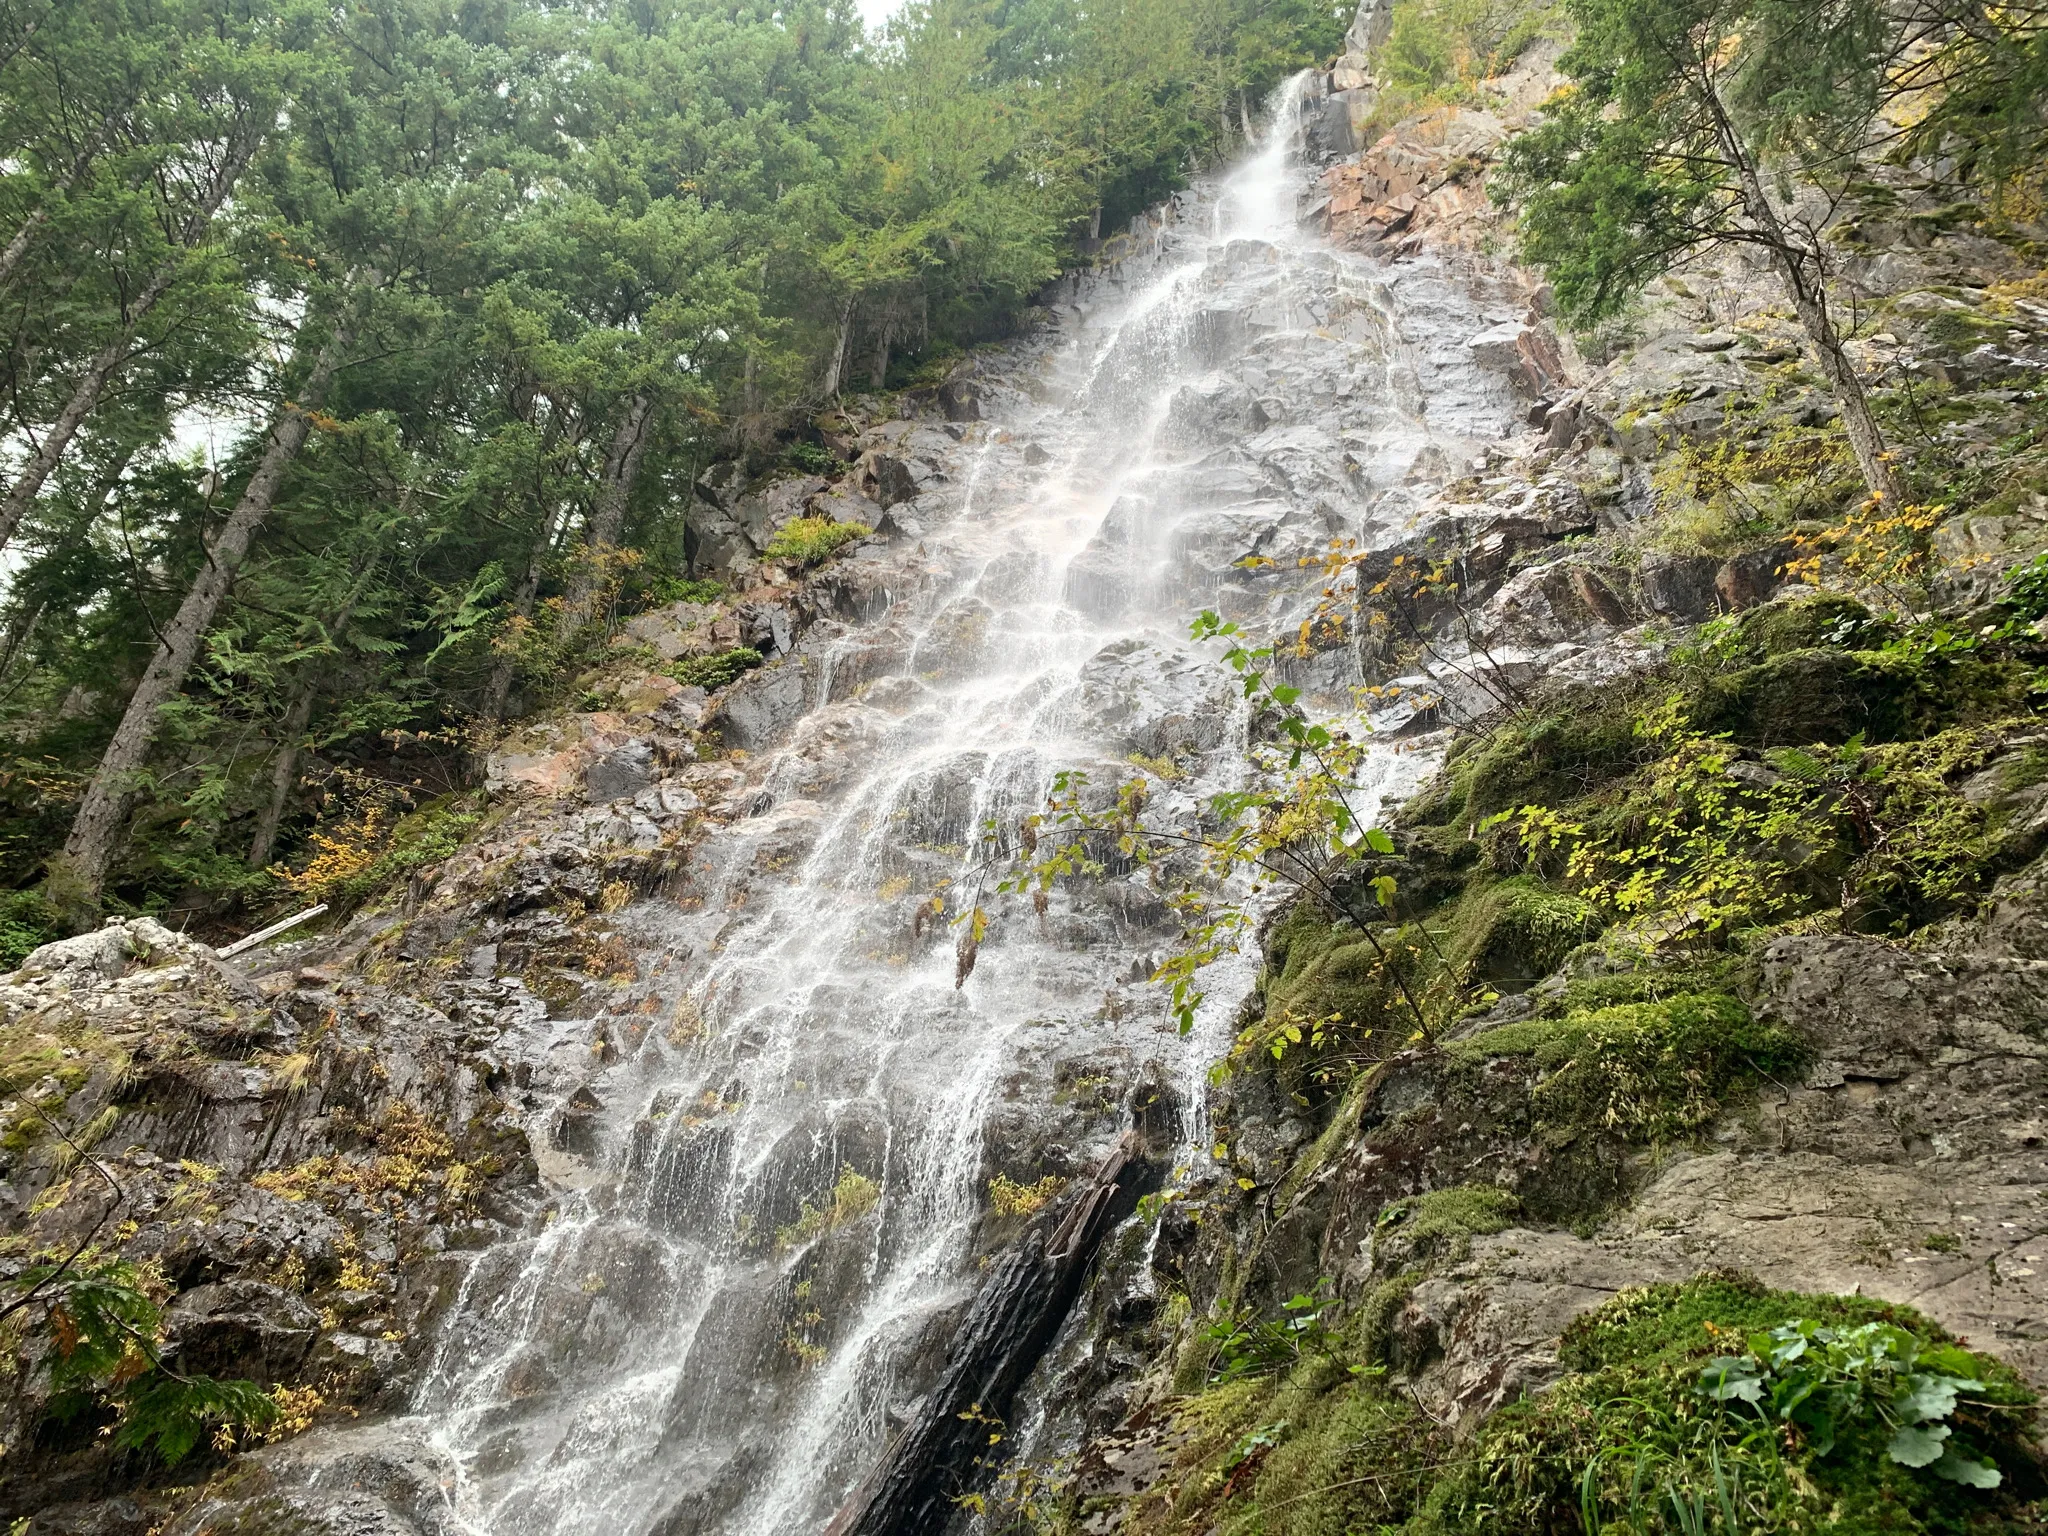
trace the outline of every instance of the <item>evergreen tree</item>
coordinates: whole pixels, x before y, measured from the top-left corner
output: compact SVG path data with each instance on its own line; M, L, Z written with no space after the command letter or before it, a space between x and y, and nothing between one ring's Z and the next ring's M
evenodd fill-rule
M1830 308L1827 227L1838 197L1873 138L1896 34L1879 0L1568 0L1579 34L1561 64L1574 83L1538 128L1509 145L1504 187L1521 201L1523 254L1549 271L1566 314L1585 321L1613 312L1648 281L1682 260L1716 247L1746 247L1760 252L1773 267L1842 412L1844 426L1870 494L1898 506L1906 496Z

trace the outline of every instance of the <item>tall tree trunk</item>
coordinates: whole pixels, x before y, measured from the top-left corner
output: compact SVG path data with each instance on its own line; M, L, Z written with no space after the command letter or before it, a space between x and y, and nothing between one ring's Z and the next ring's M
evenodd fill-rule
M885 390L890 356L895 308L892 302L883 314L873 357L871 380L873 390L878 393Z
M273 766L272 791L255 829L247 862L253 870L268 866L296 770L297 762L323 671L319 660L307 664L298 679L286 711L278 754ZM330 644L341 640L376 557L374 551L357 560L351 574L351 588L326 629ZM406 485L398 506L398 520L403 523L413 500L413 486Z
M40 599L24 614L18 614L14 622L8 625L4 640L0 640L0 682L4 680L21 648L31 639L46 609L46 602Z
M66 197L76 188L92 165L101 147L124 108L118 105L104 116L95 130L88 135L59 186L30 212L0 255L0 287L5 285L27 250L36 232L48 218L53 200ZM5 59L0 57L0 67L4 67Z
M1713 107L1721 153L1735 171L1745 218L1764 244L1842 414L1842 424L1870 495L1892 507L1902 506L1908 501L1904 485L1893 466L1882 433L1827 307L1825 253L1788 226L1767 194L1758 168L1709 77L1704 88Z
M181 688L210 624L256 534L270 512L283 477L311 433L311 411L318 406L353 337L353 318L346 313L321 351L297 401L283 404L270 430L265 450L235 509L213 543L176 615L163 630L156 650L87 788L58 861L53 861L53 892L66 904L97 906L135 775L153 742L162 708Z
M513 612L518 619L530 619L535 605L546 556L553 543L560 516L559 505L544 519L539 536L534 545L519 587L514 595ZM513 656L501 653L488 686L485 715L494 722L503 720L517 670Z
M131 355L138 327L177 278L182 264L176 253L156 270L132 303L120 334L97 354L78 381L66 405L0 503L0 547L6 544L98 401L109 380ZM261 136L253 131L238 133L201 202L187 221L175 250L180 253L198 243L246 166Z
M849 295L842 308L835 347L824 382L822 393L827 400L838 394L843 379L851 335L851 325L855 300Z
M603 577L604 557L617 547L623 530L631 494L646 449L653 415L653 401L645 395L635 395L616 430L606 456L587 531L583 558L571 578L562 613L560 633L565 640L588 623L591 608Z
M301 743L309 723L317 688L318 669L309 665L298 683L285 715L282 738L272 772L271 794L258 819L247 859L249 868L260 870L268 866L295 775Z
M1827 307L1827 270L1823 253L1812 249L1785 225L1763 189L1763 180L1738 142L1732 150L1743 195L1743 212L1761 234L1801 327L1841 411L1841 426L1870 493L1887 506L1906 506L1907 492L1884 446L1884 432L1870 410L1870 398L1848 357Z

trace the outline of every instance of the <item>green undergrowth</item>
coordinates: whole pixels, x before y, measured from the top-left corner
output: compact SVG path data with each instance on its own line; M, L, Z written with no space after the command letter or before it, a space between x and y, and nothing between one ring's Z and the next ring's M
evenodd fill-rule
M62 936L63 930L60 915L54 905L38 890L18 890L0 894L0 972L15 970L33 949Z
M797 1220L776 1230L776 1249L780 1251L799 1247L862 1218L875 1208L881 1197L880 1184L847 1164L843 1166L835 1183L821 1203L803 1202Z
M1383 1206L1375 1222L1378 1241L1397 1235L1409 1254L1418 1259L1445 1258L1458 1263L1470 1254L1472 1237L1501 1232L1513 1223L1520 1204L1512 1193L1493 1186L1465 1185L1438 1190Z
M373 800L311 835L314 857L289 880L297 895L345 911L366 905L419 870L449 858L483 821L485 813L476 794L442 796L401 814L383 800Z
M8 1319L15 1344L32 1337L43 1346L38 1370L48 1394L43 1411L52 1425L65 1426L111 1414L104 1430L118 1448L146 1455L173 1468L203 1445L226 1450L278 1418L279 1402L255 1382L181 1373L166 1362L166 1305L170 1292L159 1271L118 1262L87 1262L68 1268L50 1262L33 1265L11 1281L7 1289L22 1308Z
M696 686L713 692L728 685L746 672L761 665L764 659L758 650L742 646L719 653L688 657L668 668L668 675L686 686Z
M2033 1398L2002 1363L1960 1348L1949 1335L1910 1309L1860 1297L1777 1292L1740 1277L1703 1277L1690 1283L1629 1290L1567 1329L1561 1349L1567 1374L1550 1390L1500 1411L1487 1422L1473 1453L1436 1487L1414 1523L1419 1531L1771 1530L1805 1532L1962 1532L2012 1516L2044 1491L2032 1436Z
M1344 900L1298 903L1269 932L1258 1019L1239 1041L1238 1065L1264 1059L1297 1099L1326 1102L1359 1070L1421 1041L1442 1039L1597 943L1609 968L1652 973L1753 951L1780 933L1842 931L1901 937L1972 908L1997 877L2040 852L2021 794L2048 771L2040 745L2043 674L2019 629L2039 603L2024 569L2010 581L2008 641L1897 626L1844 597L1818 596L1767 605L1706 627L1654 674L1601 689L1575 689L1455 745L1440 775L1401 812L1397 855L1365 860ZM1728 1030L1738 1057L1785 1059L1778 1047L1743 1034L1732 1000L1685 1023L1660 1001L1660 1052ZM1557 1070L1556 1050L1594 1049L1612 1059L1617 1035L1651 1027L1641 1011L1590 1023L1564 1047L1552 1035L1542 1066ZM1644 1123L1657 1136L1701 1121L1687 1111ZM1383 909L1372 886L1384 876L1399 896Z
M763 553L766 560L809 566L819 564L845 545L869 536L873 530L863 524L838 522L822 517L801 517L792 520L775 533Z
M1566 25L1561 7L1547 0L1415 0L1394 9L1391 33L1374 61L1380 89L1364 133L1368 143L1406 117L1441 107L1485 105L1481 83L1505 73L1532 44L1543 38L1561 36Z
M1312 1157L1334 1156L1330 1132L1398 1175L1382 1195L1483 1186L1525 1225L1590 1229L1675 1153L1753 1111L1759 1091L1797 1082L1812 1053L1802 1037L1752 1010L1759 954L1778 936L1844 932L1903 939L1974 911L1995 880L2043 852L2033 806L2048 769L2034 648L1991 625L1967 646L1880 619L1847 598L1823 596L1770 604L1704 629L1652 676L1560 697L1459 744L1431 787L1403 810L1390 852L1366 854L1335 898L1297 902L1268 931L1254 1015L1221 1072L1258 1074L1322 1124ZM2048 605L2048 582L2019 571L2008 582L2011 624ZM1434 1260L1438 1245L1392 1230L1396 1269ZM1299 1169L1273 1187L1284 1208L1306 1188ZM1216 1124L1224 1148L1236 1145L1229 1111ZM1236 1167L1240 1189L1259 1188L1255 1168Z
M1771 1291L1742 1275L1716 1275L1626 1291L1569 1327L1562 1342L1563 1375L1546 1389L1510 1404L1462 1437L1376 1363L1341 1355L1308 1358L1286 1374L1221 1382L1177 1401L1171 1412L1168 1466L1141 1495L1090 1497L1084 1479L1050 1527L1142 1530L1157 1536L1542 1536L1759 1531L1885 1536L2033 1528L2044 1487L2032 1433L2035 1405L2009 1368L1965 1349L1914 1310L1864 1298ZM1493 1208L1462 1194L1438 1207L1484 1229ZM1399 1219L1425 1220L1419 1201ZM1342 1329L1348 1346L1367 1330Z

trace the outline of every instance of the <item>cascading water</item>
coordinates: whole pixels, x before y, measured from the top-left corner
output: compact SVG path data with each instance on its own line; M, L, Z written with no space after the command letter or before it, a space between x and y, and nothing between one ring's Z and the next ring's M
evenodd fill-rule
M952 932L914 932L912 911L945 883L976 887L978 830L1036 810L1057 770L1086 767L1104 782L1134 755L1171 764L1171 794L1190 805L1243 773L1244 726L1213 657L1185 639L1193 610L1220 605L1255 627L1291 625L1303 611L1296 562L1360 530L1369 505L1433 444L1456 459L1501 430L1506 388L1472 367L1461 341L1485 324L1449 276L1417 263L1395 272L1335 253L1297 231L1299 81L1280 93L1267 139L1232 175L1183 199L1157 250L1060 308L1057 336L995 368L977 437L947 442L958 491L920 500L917 553L876 551L899 571L889 612L861 627L821 626L805 643L812 708L783 744L750 769L753 816L706 833L688 903L644 902L622 915L675 1002L669 1020L587 1086L599 1131L541 1233L478 1255L453 1306L417 1408L458 1468L457 1519L475 1533L814 1533L887 1444L892 1422L944 1358L946 1327L972 1292L994 1144L1029 1146L1034 1167L1085 1170L1121 1126L1102 1084L1160 1061L1197 1135L1201 1071L1249 971L1211 986L1215 1015L1194 1042L1180 1040L1141 976L1173 934L1163 905L1138 881L1058 892L1045 918L998 903L980 967L957 989ZM1341 652L1314 681L1342 692Z

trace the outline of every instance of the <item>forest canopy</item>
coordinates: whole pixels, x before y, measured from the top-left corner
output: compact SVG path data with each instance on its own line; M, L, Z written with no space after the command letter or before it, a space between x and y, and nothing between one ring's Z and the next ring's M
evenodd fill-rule
M0 887L0 947L10 951L101 908L265 902L310 818L300 770L308 761L433 793L460 781L445 744L507 715L527 684L559 676L594 602L688 588L687 510L707 464L738 459L749 474L805 462L804 423L843 388L902 388L972 343L1013 332L1046 282L1221 152L1286 73L1337 51L1350 13L1310 0L915 0L872 34L843 0L35 0L0 0L0 287L7 421L0 447Z

